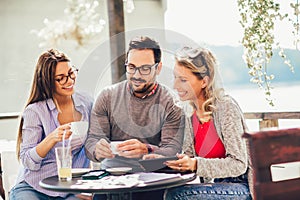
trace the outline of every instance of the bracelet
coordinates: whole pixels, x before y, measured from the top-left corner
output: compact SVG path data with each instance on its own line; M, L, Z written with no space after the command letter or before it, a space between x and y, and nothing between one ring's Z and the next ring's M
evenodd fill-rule
M153 149L150 144L147 143L146 146L148 151L148 155L149 154L153 152Z

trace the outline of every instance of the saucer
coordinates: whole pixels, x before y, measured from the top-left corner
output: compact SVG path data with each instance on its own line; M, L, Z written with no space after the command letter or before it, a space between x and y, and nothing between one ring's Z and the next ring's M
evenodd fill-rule
M106 171L113 175L123 175L131 171L133 169L129 167L117 167L115 168L110 168L106 169Z

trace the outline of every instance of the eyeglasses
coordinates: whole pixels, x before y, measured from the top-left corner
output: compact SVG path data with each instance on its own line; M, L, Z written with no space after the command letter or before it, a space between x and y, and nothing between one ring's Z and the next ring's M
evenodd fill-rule
M149 75L151 72L152 67L155 67L159 64L157 63L153 64L155 65L143 65L139 67L134 66L136 65L130 64L125 64L126 68L126 72L130 74L135 74L137 70L138 70L141 75Z
M67 83L69 78L72 78L70 79L75 80L78 74L78 70L79 71L77 68L73 67L71 71L67 73L69 74L67 76L65 75L58 75L56 76L60 78L55 78L55 82L56 81L61 85L63 85Z

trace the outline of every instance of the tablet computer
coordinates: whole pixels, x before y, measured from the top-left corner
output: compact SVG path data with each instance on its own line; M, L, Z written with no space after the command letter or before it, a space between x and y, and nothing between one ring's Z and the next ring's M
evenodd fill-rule
M155 171L160 170L167 167L164 163L164 162L172 160L176 160L178 159L177 156L172 156L170 157L163 157L159 158L147 159L146 160L140 159L139 162L141 165L145 170L147 172Z

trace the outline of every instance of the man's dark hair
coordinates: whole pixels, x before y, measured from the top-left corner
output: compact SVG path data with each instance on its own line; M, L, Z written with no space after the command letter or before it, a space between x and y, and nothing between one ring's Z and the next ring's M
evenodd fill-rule
M159 45L158 42L146 36L139 36L141 37L136 37L132 39L129 43L129 48L127 52L126 57L127 59L129 51L133 49L140 49L138 50L148 49L152 50L154 54L155 63L159 63L161 60L161 50Z

